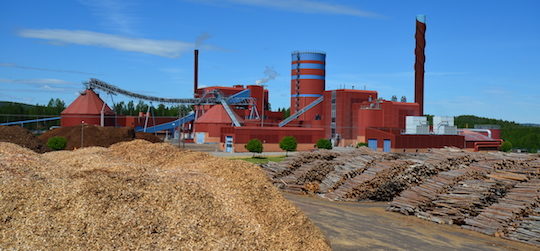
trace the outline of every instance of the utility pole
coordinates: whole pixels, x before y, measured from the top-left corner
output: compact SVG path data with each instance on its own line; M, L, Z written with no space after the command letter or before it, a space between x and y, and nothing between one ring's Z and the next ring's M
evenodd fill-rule
M84 136L84 121L83 119L81 126L81 148L83 148Z

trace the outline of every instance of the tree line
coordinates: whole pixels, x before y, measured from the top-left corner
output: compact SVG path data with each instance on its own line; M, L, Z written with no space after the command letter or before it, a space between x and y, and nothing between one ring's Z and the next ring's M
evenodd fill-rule
M540 127L524 125L511 121L494 119L474 116L472 115L462 115L455 117L454 122L458 128L473 128L474 125L485 124L499 125L501 128L501 138L506 141L511 143L512 148L526 149L530 152L536 152L540 147Z
M285 119L289 117L291 115L290 112L290 108L278 108L278 110L277 111L282 113L283 114L283 118Z
M187 115L189 112L193 110L191 106L183 105L177 105L167 106L163 104L160 104L156 106L140 101L136 104L132 101L126 102L122 101L113 105L112 109L114 110L117 115L137 116L141 112L145 113L148 111L155 116L175 116L173 117L183 116ZM150 107L150 110L147 109Z
M38 105L40 104L32 105L14 102L0 101L0 123L12 122L19 121L43 118L46 117L54 117L59 115L66 107L64 101L58 98L55 99L51 98L47 105ZM56 126L60 124L59 120L54 121L46 121L38 123L33 123L32 128L35 129L44 129L48 128L52 126Z

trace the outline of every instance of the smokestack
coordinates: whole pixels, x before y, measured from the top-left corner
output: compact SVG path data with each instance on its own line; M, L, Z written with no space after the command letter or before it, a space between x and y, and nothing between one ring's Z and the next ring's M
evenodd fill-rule
M195 97L195 93L198 88L198 59L199 51L200 50L196 49L194 51L194 95Z
M420 114L418 115L423 116L424 114L424 75L425 53L425 47L426 43L425 39L426 25L426 15L416 15L416 32L415 37L416 41L415 54L415 103L418 103L420 108L419 110Z

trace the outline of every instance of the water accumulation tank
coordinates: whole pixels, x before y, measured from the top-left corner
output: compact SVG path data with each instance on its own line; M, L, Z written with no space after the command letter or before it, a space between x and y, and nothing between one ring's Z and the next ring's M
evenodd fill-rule
M325 66L326 54L321 52L301 52L297 51L292 53L291 72L291 114L294 114L296 111L300 110L323 95L325 88ZM297 119L301 120L315 120L322 115L322 105L317 106L312 108Z

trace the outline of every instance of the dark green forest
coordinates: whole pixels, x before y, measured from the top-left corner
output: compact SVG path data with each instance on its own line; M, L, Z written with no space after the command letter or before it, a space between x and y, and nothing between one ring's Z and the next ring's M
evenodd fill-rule
M150 111L154 116L173 116L175 117L187 115L192 109L192 107L183 105L169 106L165 106L164 104L160 104L156 106L152 105ZM140 100L136 105L132 100L127 103L123 102L116 103L112 108L118 115L126 115L135 116L139 114L139 112L147 112L150 105Z
M540 126L523 125L512 121L501 120L488 118L479 117L472 115L463 115L455 117L454 122L458 128L474 128L474 125L479 124L492 124L501 126L501 137L502 139L511 143L513 148L527 149L530 152L536 152L540 147Z
M40 105L38 104L34 105L12 102L0 101L0 123L28 120L44 118L49 117L55 117L59 116L62 111L66 108L65 102L57 98L58 99L50 99L47 105ZM58 126L60 123L59 119L55 121L44 121L46 122L33 123L25 127L29 129L46 129L52 126Z

